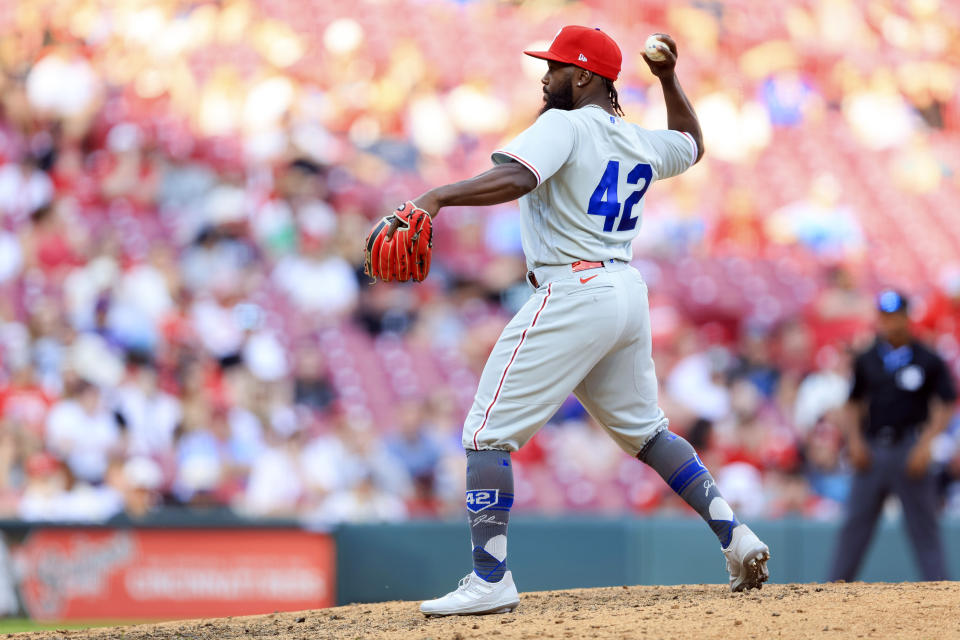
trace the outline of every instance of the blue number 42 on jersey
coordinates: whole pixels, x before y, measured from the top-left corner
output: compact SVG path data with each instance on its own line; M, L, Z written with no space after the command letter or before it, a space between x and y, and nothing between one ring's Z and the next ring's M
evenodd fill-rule
M613 230L616 219L621 214L621 204L618 198L618 191L620 164L618 160L609 160L600 181L590 198L587 209L588 214L606 217L603 231L608 232ZM627 174L627 183L631 185L637 185L643 180L642 188L631 193L623 204L623 213L616 231L624 231L633 230L636 226L639 217L632 216L633 207L642 199L652 180L652 168L649 164L639 163Z

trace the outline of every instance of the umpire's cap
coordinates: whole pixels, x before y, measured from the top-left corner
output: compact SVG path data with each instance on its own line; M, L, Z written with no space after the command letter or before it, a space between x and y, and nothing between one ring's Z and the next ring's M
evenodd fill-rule
M622 59L621 50L613 39L598 28L579 26L566 26L559 31L547 51L524 51L525 54L537 58L575 65L595 73L610 80L616 80L620 74Z
M877 297L877 307L880 312L885 313L907 312L909 307L909 302L906 296L902 292L891 289L885 289Z

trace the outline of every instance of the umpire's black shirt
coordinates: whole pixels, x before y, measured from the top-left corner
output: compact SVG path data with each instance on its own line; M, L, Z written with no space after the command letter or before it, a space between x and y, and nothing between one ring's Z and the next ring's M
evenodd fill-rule
M945 363L938 355L919 342L914 341L902 347L895 349L886 341L879 339L866 351L855 359L853 382L850 394L850 400L865 400L868 408L866 419L862 427L867 438L890 432L898 439L927 421L931 396L936 396L948 403L954 402L957 395L951 376Z

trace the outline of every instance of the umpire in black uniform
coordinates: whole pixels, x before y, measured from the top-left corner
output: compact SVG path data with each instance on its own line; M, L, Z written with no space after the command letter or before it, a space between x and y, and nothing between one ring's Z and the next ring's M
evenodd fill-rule
M837 545L830 579L852 581L856 577L886 498L892 491L902 503L907 529L923 580L946 580L947 574L937 515L936 481L928 469L932 439L947 426L956 396L955 388L946 364L936 353L914 339L909 326L907 299L900 292L887 290L878 297L878 334L875 343L855 359L853 381L847 408L848 450L855 471L845 519Z

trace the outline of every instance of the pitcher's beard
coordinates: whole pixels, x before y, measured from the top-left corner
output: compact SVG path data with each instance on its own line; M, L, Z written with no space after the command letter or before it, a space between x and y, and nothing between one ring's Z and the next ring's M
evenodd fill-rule
M544 104L537 116L541 115L550 109L571 110L574 108L572 78L570 83L551 93L546 93L546 99Z

